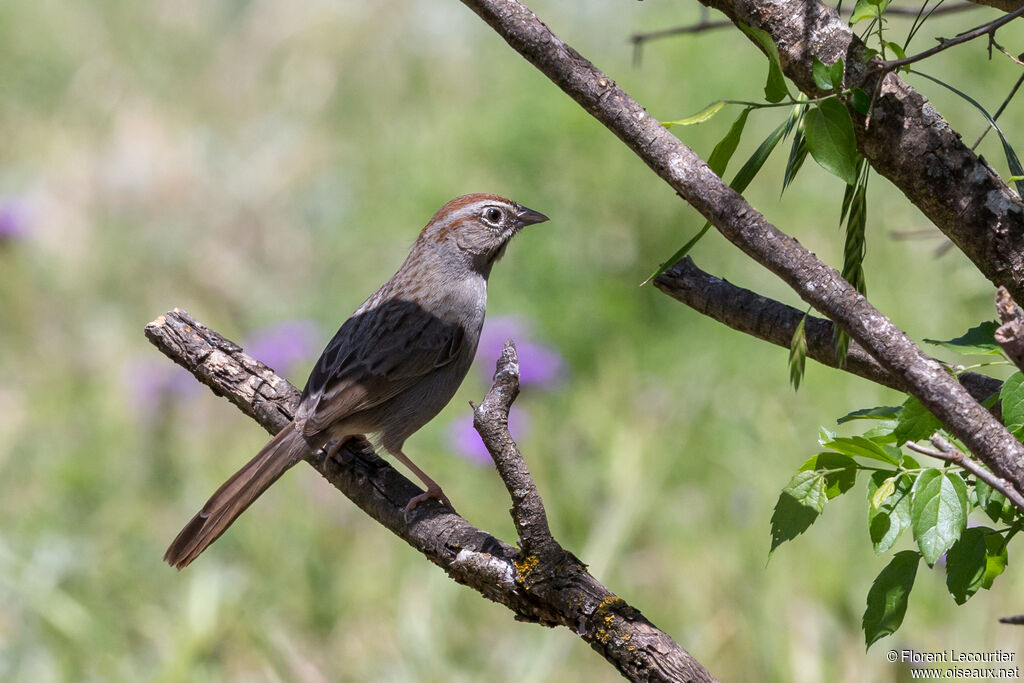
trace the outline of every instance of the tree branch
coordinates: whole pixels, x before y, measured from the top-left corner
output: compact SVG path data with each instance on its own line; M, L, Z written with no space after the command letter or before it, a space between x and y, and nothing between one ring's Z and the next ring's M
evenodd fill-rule
M996 330L994 334L995 341L999 344L1012 363L1020 370L1024 370L1024 316L1013 300L1006 288L999 287L996 296L996 307L1002 323Z
M654 285L664 293L731 328L788 349L796 327L804 316L804 312L746 289L741 288L703 271L695 265L690 257L686 257L654 279ZM890 388L906 392L907 388L904 382L886 370L856 342L851 342L844 366L839 367L834 340L834 324L829 320L808 316L805 325L808 356L824 365L843 370ZM959 381L978 402L983 401L999 391L1002 383L996 379L979 373L963 372L958 377Z
M924 354L907 336L846 282L838 272L769 222L714 173L702 159L669 132L621 88L546 27L529 9L515 0L462 0L514 48L616 135L728 239L791 286L800 297L837 323L888 371L905 383L909 391L996 473L1024 489L1024 447L938 363Z
M780 0L770 3L759 0L701 0L704 4L719 10L735 22L741 22L767 31L778 47L784 72L804 94L816 97L824 95L814 82L811 65L815 55L827 65L845 59L844 88L860 87L867 93L879 92L868 118L851 109L859 148L872 167L898 187L976 266L993 284L1006 286L1016 300L1024 301L1024 203L983 159L975 155L927 100L893 73L881 75L874 62L864 63L865 48L846 23L830 6L809 0Z
M1005 480L994 475L978 463L961 452L937 433L931 437L931 442L938 450L927 449L912 442L908 442L904 445L912 451L959 466L1001 493L1017 507L1024 512L1024 496L1011 484Z
M900 59L879 61L873 65L884 71L893 71L899 68L928 58L938 53L987 34L992 39L996 31L1005 24L1024 14L1024 5L1010 13L972 29L959 34L952 39L938 38L939 45L910 56Z
M404 512L406 503L421 491L378 456L365 440L349 440L335 459L327 459L323 451L306 453L305 460L317 471L371 517L443 569L452 579L509 608L517 620L569 627L631 681L711 681L715 680L690 654L587 572L584 565L550 536L542 503L522 458L507 429L508 410L518 391L518 366L512 344L504 350L491 390L475 414L475 421L514 500L513 517L523 541L523 550L510 546L440 505L425 503L408 520ZM146 337L162 352L273 434L289 423L301 392L266 366L245 354L241 348L177 308L146 325Z

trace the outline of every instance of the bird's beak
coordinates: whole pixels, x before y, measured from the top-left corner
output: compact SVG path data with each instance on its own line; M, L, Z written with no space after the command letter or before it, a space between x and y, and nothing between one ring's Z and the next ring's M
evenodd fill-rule
M517 228L522 228L526 226L545 222L549 220L549 218L543 214L525 207L521 207L517 215Z

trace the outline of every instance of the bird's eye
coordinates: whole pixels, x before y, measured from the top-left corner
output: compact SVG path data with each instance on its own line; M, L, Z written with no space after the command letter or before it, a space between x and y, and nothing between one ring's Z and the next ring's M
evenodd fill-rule
M496 225L499 223L503 215L500 209L492 207L485 210L484 215L485 220L490 223Z

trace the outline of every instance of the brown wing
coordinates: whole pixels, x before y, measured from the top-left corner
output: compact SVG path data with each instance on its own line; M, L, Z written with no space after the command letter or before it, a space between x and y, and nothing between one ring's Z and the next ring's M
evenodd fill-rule
M345 322L325 349L313 370L306 385L296 418L306 436L314 435L352 414L378 405L409 388L437 369L453 361L459 354L465 342L464 331L460 325L443 321L427 312L416 303L392 300L366 312L355 314Z

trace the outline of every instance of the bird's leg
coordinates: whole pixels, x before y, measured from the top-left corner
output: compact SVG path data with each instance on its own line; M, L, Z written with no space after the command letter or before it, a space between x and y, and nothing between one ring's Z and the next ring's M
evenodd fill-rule
M407 504L405 508L406 516L412 511L423 501L429 499L434 499L442 503L448 507L454 512L454 507L451 503L438 484L417 466L399 449L389 450L390 453L417 476L426 487L426 491L412 498Z

